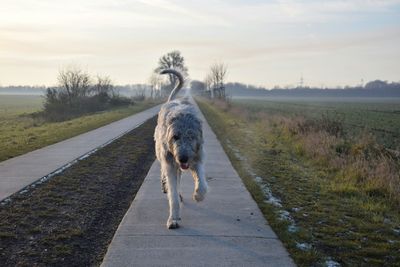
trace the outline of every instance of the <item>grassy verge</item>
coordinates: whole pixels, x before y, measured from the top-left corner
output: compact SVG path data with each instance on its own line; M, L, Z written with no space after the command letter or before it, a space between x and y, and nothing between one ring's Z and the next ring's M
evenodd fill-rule
M302 266L400 266L400 216L397 202L388 198L383 194L370 194L360 186L348 186L337 178L338 171L295 150L300 145L278 124L268 124L253 112L243 109L237 109L200 100L199 106L221 142L230 159L265 216L296 262Z
M0 161L2 161L31 151L72 137L97 128L144 110L158 104L154 102L143 101L145 102L139 102L132 106L87 115L67 121L50 123L45 121L33 118L29 113L35 111L34 107L27 108L21 107L15 108L11 107L7 108L3 106L5 111L0 118ZM22 103L19 98L19 103Z
M26 192L13 195L10 201L0 206L0 258L1 266L96 266L100 265L109 244L122 218L128 209L151 165L154 160L154 148L153 133L157 118L153 118L136 129L47 181Z

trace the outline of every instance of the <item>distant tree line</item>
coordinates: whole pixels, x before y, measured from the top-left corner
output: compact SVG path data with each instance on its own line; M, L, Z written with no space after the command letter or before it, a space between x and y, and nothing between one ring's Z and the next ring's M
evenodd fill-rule
M128 97L132 97L135 98L142 95L143 91L146 98L151 97L151 86L147 84L127 84L125 85L114 85L114 91L120 95ZM45 95L48 87L44 86L4 86L0 88L0 94L19 95L17 94L34 95Z
M21 85L23 86L0 86L0 94L17 94L36 95L41 95L45 94L46 88L45 86L25 86Z
M286 88L284 89L280 88L268 89L240 83L226 83L225 86L226 94L232 96L248 96L263 97L274 96L278 97L282 96L295 97L400 97L400 83L394 82L390 83L386 81L376 80L367 83L365 86L357 86L353 87L347 86L343 88L329 88L307 87ZM197 94L203 94L206 90L206 83L194 80L191 84L192 91Z

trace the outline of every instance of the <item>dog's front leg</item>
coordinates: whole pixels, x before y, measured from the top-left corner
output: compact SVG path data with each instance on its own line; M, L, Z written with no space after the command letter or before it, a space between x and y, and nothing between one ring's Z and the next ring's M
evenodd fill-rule
M195 185L193 196L194 201L202 201L204 198L208 188L207 182L205 177L205 173L203 163L199 163L195 165L195 166L192 170L192 174L194 179Z
M166 164L167 172L168 194L169 206L170 212L169 217L167 223L167 228L170 229L174 229L179 227L178 220L180 220L180 214L179 216L180 211L179 202L178 181L178 174L177 169L170 165L171 164Z

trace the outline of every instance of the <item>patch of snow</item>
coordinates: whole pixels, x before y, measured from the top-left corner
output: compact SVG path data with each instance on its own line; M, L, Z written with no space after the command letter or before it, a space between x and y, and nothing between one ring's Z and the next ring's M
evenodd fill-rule
M301 250L306 251L308 251L312 249L312 245L307 243L300 243L296 242L296 247Z
M7 204L11 202L11 198L9 197L8 197L4 199L0 202L1 205L3 205Z
M279 213L280 220L285 220L290 222L294 222L294 220L288 211L284 210L280 210Z
M24 194L28 192L28 190L26 189L22 190L18 193L20 194Z
M243 166L247 172L253 177L255 182L259 185L264 194L265 198L264 202L272 205L279 208L283 207L281 199L273 195L268 182L264 181L262 177L258 176L252 169L246 158L241 154L240 150L233 146L229 139L225 141L229 149L233 151L235 157L242 162ZM293 218L288 211L284 210L279 210L278 212L280 220L288 221L290 223L288 227L288 232L294 233L299 231L299 227L297 227ZM294 211L297 212L301 210L301 208L293 208ZM271 178L276 179L275 176Z
M257 183L262 183L263 181L261 177L259 176L257 176L254 178Z
M325 261L325 266L328 267L340 267L341 265L341 264L331 259L329 259Z
M288 226L288 232L293 233L295 233L299 231L299 227L294 224L292 224Z
M271 190L268 185L269 184L259 184L266 198L265 203L268 203L278 207L282 207L281 200L273 195Z
M281 201L280 199L275 197L271 195L268 200L265 200L269 203L273 205L278 207L282 207Z
M234 152L236 158L241 161L245 161L247 159L239 153L238 152Z
M256 175L255 171L254 173L250 168L247 168L247 172L253 177L257 176Z
M300 207L295 207L291 209L293 210L291 211L296 212L298 212L303 209Z

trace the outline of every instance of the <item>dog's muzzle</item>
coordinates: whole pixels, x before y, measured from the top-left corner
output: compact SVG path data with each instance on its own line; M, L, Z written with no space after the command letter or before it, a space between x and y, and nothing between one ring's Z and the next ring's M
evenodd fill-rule
M188 169L189 167L188 159L190 159L185 155L183 156L182 156L179 158L180 168L184 170Z
M184 170L185 170L189 168L189 164L187 163L180 163L180 168Z

